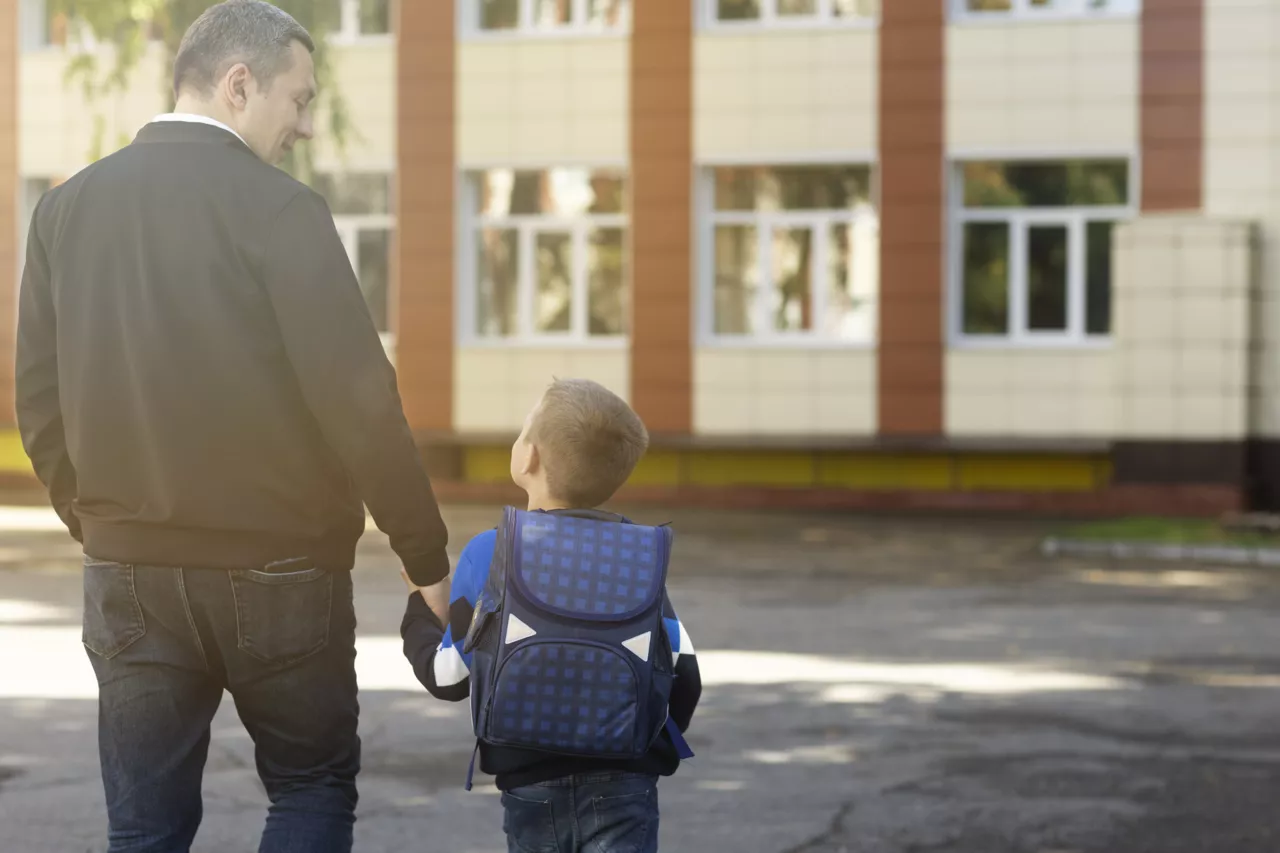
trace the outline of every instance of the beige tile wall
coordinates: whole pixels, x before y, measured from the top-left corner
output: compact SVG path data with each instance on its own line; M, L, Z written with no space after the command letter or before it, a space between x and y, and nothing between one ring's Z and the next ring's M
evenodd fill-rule
M1250 224L1239 221L1212 221L1196 215L1147 216L1117 227L1115 283L1115 367L1119 393L1116 435L1135 439L1242 440L1248 433L1250 320L1254 297L1250 262L1255 236Z
M1129 150L1137 147L1139 106L1139 25L1136 18L1098 21L1007 23L969 22L949 25L947 36L947 138L950 149L963 151L1040 152Z
M465 347L456 349L454 363L454 428L460 432L499 432L519 430L528 412L539 400L544 389L556 378L587 378L601 383L624 399L629 399L629 355L625 348L605 349L482 348Z
M513 164L580 164L626 162L628 149L629 75L629 41L617 38L536 40L494 42L461 42L458 47L457 151L462 167Z
M810 435L869 436L875 434L877 421L876 354L869 350L790 350L771 348L701 348L694 353L694 432L703 435Z
M875 152L877 135L877 76L878 46L876 30L769 32L727 35L707 34L695 36L694 63L694 155L700 162L758 156L804 156L816 153Z
M323 172L356 171L380 171L394 168L396 160L396 142L397 57L395 44L384 40L337 46L333 49L334 77L342 92L351 127L343 148L337 146L332 135L326 131L330 126L327 112L317 116L317 126L322 130L314 144L315 167Z
M954 436L1039 438L1103 438L1113 435L1117 416L1117 382L1110 347L1086 350L1027 350L1023 349L951 350L947 354L945 407L947 434Z
M19 105L19 169L24 176L66 178L90 163L94 121L100 115L104 120L103 153L109 153L131 140L141 126L168 106L163 90L165 72L163 50L153 45L137 66L128 90L105 101L99 100L87 105L78 82L68 84L65 77L69 54L57 48L23 53L20 58ZM104 49L99 58L102 68L110 68L114 62L111 51Z
M1205 172L1204 201L1206 214L1223 217L1246 217L1259 223L1257 296L1253 310L1256 335L1250 387L1250 418L1253 434L1268 438L1280 437L1280 4L1271 0L1206 0L1205 45Z

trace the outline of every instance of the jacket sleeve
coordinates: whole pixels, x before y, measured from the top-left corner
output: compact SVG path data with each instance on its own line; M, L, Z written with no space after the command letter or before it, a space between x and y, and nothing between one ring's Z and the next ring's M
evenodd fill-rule
M51 267L41 233L40 221L45 199L36 209L29 233L25 266L21 284L15 367L15 394L16 414L23 445L37 476L49 492L52 505L75 539L82 540L80 523L73 510L77 494L77 476L68 452L59 393L57 345L57 322L52 289Z
M404 655L411 664L416 677L434 697L447 701L462 701L470 697L470 674L471 656L462 652L472 617L477 592L473 590L475 568L464 550L451 585L450 625L442 627L420 594L414 593L410 596L401 628Z
M700 672L694 648L684 624L679 619L670 601L667 597L664 603L664 625L670 641L675 662L673 684L669 707L670 716L682 733L687 731L701 696Z
M395 372L388 361L324 198L303 188L277 216L266 242L263 278L288 355L305 400L331 447L342 459L378 526L387 536L414 583L426 587L448 577L447 532L408 425L397 388Z

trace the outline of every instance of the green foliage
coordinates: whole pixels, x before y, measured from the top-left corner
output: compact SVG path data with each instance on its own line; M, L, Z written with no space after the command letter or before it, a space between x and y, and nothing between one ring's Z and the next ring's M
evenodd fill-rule
M1206 519L1189 519L1154 517L1130 517L1126 518L1096 521L1069 527L1061 532L1067 538L1094 541L1107 541L1179 545L1234 545L1252 547L1273 547L1280 543L1275 534L1260 531L1227 529L1217 521Z
M211 4L211 0L49 0L51 15L63 15L77 27L87 31L99 43L110 47L110 51L71 51L65 78L69 85L79 85L88 103L97 104L128 89L131 75L153 40L160 42L166 54L166 73L160 82L171 106L173 102L171 73L172 63L186 28ZM326 35L339 27L339 2L310 0L275 0L275 4L295 17L316 38L316 74L321 93L318 111L328 119L328 131L341 150L352 132L347 104L337 88ZM304 180L311 176L311 148L305 145L297 147L284 167ZM103 155L105 119L97 114L89 156L93 161Z

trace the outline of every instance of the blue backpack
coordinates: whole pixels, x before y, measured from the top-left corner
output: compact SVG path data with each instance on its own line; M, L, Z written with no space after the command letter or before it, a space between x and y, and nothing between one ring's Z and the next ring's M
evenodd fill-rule
M693 755L667 712L673 681L673 655L663 622L666 578L672 540L670 528L634 525L620 516L596 511L527 512L508 507L498 531L492 566L463 648L472 655L471 707L477 744L534 750L555 755L627 760L642 758L666 728L682 759ZM476 760L474 754L466 788L470 789Z

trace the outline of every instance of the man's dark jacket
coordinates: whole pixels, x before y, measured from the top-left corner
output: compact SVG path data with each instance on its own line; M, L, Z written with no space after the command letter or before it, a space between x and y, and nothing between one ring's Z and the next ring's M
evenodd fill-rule
M42 197L33 218L22 285L17 348L16 403L23 443L62 520L94 558L132 564L221 569L258 568L299 557L336 570L350 569L364 525L363 501L416 582L425 585L447 576L446 531L402 410L395 380L324 198L260 159L230 131L188 121L147 124L131 145L91 166Z

